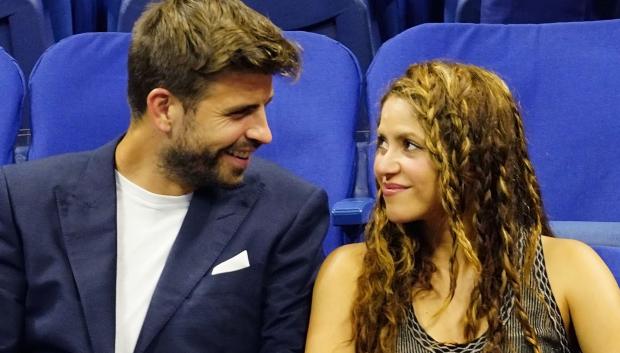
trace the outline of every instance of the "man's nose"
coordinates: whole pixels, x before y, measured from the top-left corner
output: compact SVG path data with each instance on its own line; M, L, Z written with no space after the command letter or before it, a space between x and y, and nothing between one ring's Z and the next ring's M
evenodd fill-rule
M261 107L256 113L252 122L252 124L247 131L246 135L248 139L254 140L262 144L269 144L272 140L272 134L268 124L267 119L265 108Z

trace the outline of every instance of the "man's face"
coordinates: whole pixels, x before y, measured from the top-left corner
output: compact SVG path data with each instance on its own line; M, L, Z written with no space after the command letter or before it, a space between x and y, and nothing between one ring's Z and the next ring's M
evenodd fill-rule
M265 108L273 96L272 75L232 72L228 72L220 75L208 88L206 97L198 103L194 112L180 112L181 117L175 124L170 145L165 148L160 158L162 168L172 178L192 189L213 186L233 187L242 183L244 170L249 166L250 157L259 146L270 142L272 138L266 119Z

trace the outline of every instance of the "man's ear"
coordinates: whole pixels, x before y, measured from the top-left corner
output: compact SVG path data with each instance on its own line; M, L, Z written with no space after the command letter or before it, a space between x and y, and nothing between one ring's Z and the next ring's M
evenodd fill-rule
M163 88L155 88L149 92L146 99L147 103L147 115L157 129L164 133L170 133L171 131L174 120L179 113L179 102L171 92Z

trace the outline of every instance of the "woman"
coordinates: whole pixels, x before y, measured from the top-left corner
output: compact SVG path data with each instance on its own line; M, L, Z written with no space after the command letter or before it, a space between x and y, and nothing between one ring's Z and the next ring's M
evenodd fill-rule
M343 246L329 255L321 269L315 285L306 353L449 352L620 352L620 291L610 271L591 248L577 241L551 237L534 172L527 153L523 126L517 106L505 83L496 75L478 67L437 61L410 66L406 74L392 84L382 101L374 169L378 186L377 203L366 231L366 243Z

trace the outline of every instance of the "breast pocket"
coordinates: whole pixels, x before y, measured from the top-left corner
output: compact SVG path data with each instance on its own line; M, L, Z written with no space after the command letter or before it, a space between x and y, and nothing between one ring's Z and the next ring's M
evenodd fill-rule
M199 297L223 294L240 297L250 296L259 296L262 290L262 269L258 266L252 266L228 272L221 273L213 275L211 270L205 275L192 293L193 297L197 296Z

